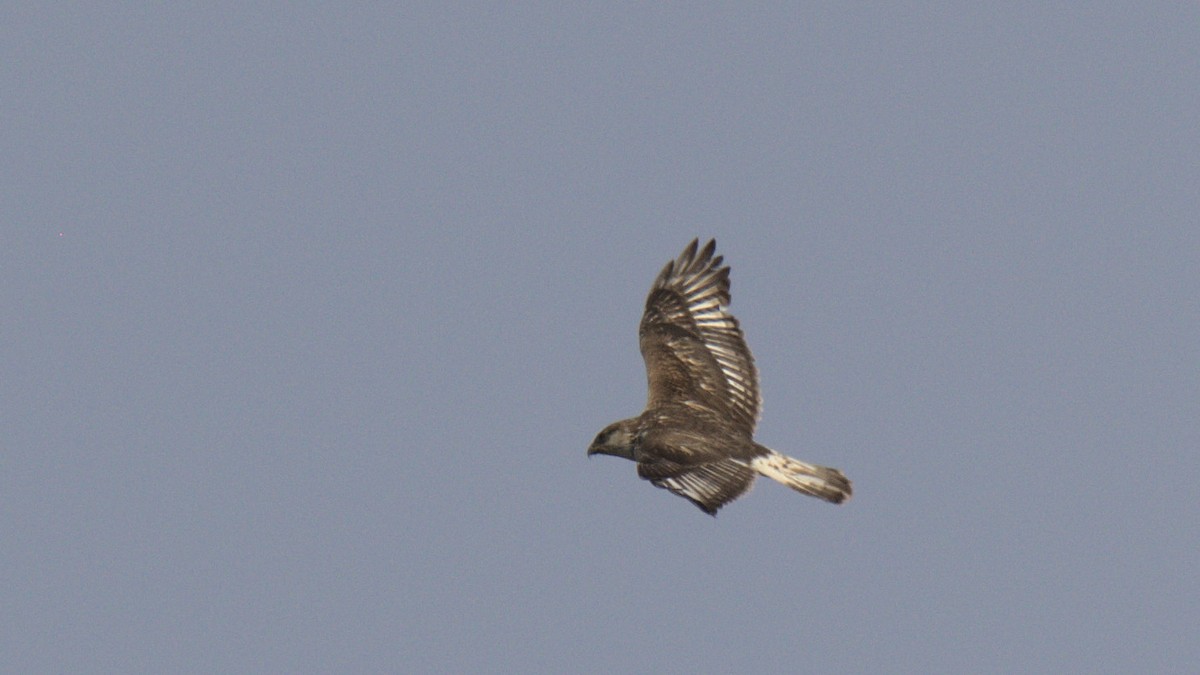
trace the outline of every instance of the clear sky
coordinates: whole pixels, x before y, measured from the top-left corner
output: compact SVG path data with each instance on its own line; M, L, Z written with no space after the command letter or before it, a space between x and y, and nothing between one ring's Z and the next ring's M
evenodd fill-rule
M1172 672L1200 663L1200 6L1195 3L901 3L898 4L402 3L403 8L35 3L8 8L0 25L0 667L4 672ZM733 270L733 304L761 370L765 406L757 440L792 455L845 470L856 490L847 505L830 506L765 480L715 518L637 478L633 463L584 453L603 425L642 410L646 386L635 332L650 281L695 236L714 237Z

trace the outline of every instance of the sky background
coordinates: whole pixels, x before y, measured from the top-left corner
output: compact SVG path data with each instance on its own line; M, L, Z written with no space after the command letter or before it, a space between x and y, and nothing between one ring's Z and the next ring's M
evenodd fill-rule
M1200 654L1200 60L1200 4L1011 4L403 3L401 7L47 3L9 6L0 28L0 667L4 672L1166 672L1193 669ZM714 238L733 270L733 306L760 367L765 404L758 441L806 460L841 468L854 482L855 498L836 508L765 480L714 518L637 478L633 463L584 453L602 426L642 410L646 383L635 332L650 281L693 237Z

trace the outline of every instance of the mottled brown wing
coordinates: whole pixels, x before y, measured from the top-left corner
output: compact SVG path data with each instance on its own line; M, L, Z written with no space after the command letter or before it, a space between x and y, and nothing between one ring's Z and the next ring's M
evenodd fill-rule
M699 465L685 466L669 461L638 464L638 473L641 478L648 480L657 487L664 488L687 499L709 515L715 515L718 509L737 498L749 489L756 475L754 471L736 460L727 459Z
M640 345L648 373L648 408L677 403L701 406L718 413L739 429L752 434L761 408L757 372L737 321L725 308L730 301L729 266L720 266L724 258L714 255L715 239L697 253L698 241L694 239L678 258L666 265L653 284L640 326Z

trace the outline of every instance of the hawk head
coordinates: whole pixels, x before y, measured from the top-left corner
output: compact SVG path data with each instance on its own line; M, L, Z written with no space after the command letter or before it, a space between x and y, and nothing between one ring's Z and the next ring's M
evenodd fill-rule
M589 447L587 452L588 456L599 454L611 455L636 461L636 419L628 419L611 424L601 431Z

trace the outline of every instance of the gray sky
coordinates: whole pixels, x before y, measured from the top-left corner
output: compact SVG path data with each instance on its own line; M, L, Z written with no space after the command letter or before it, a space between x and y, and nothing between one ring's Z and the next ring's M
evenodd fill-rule
M40 4L12 8L0 24L0 346L0 669L9 672L679 671L1140 672L1183 670L1200 661L1200 520L1195 491L1200 478L1200 5L1186 3L805 5L431 4L393 10ZM733 270L733 306L761 368L765 407L758 440L794 456L841 468L855 481L855 499L833 507L765 481L714 519L638 479L630 462L584 454L600 427L641 410L646 392L635 327L656 271L693 237L714 237Z

